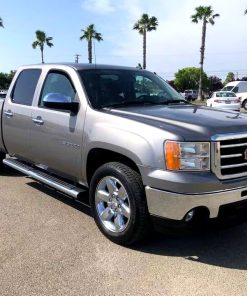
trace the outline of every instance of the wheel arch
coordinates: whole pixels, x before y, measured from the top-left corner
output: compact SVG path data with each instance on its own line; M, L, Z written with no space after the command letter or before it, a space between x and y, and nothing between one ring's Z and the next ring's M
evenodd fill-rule
M86 175L88 186L95 171L102 165L109 162L119 162L124 164L128 166L134 170L141 175L141 173L135 161L132 159L120 153L110 150L102 148L94 148L89 151L89 152L87 156L86 167Z

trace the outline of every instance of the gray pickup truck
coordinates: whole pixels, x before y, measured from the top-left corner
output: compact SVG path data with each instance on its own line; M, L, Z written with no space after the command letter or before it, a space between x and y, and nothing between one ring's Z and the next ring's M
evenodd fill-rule
M93 215L99 228L108 238L117 243L126 245L142 239L150 229L150 225L161 225L161 221L189 224L195 221L208 220L219 217L222 213L245 206L247 201L247 116L243 114L196 106L187 102L158 76L150 72L134 68L100 65L70 64L46 64L21 67L16 73L5 99L0 101L1 119L0 155L3 162L2 168L9 166L73 198L83 200L83 196L88 196Z

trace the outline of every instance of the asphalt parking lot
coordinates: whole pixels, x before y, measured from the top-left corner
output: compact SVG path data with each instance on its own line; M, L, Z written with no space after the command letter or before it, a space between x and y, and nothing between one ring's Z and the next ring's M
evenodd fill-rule
M67 198L7 168L0 176L1 199L0 216L0 296L29 295L76 295L215 295L246 295L247 287L247 223L235 227L212 231L198 235L181 236L155 235L150 238L148 242L140 244L131 249L118 246L105 239L97 229L86 207L78 206Z

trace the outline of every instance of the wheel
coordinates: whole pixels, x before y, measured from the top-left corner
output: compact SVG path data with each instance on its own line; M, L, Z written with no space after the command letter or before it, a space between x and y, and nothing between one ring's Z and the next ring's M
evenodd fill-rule
M246 111L247 109L247 99L245 99L242 104L242 106Z
M149 228L149 218L146 201L144 187L142 183L141 176L135 171L129 167L121 163L115 162L107 163L96 170L91 180L89 193L92 212L97 225L103 234L115 243L122 245L129 245L144 238L148 232Z

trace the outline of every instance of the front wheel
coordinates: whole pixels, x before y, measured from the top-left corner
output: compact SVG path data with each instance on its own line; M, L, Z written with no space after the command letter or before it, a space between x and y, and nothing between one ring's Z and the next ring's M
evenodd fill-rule
M247 109L247 99L245 99L242 104L242 106L246 111Z
M149 218L144 189L140 175L135 171L129 167L121 163L116 162L112 162L103 165L97 169L92 178L89 192L92 212L96 223L102 233L112 241L118 244L125 245L129 245L144 238L149 229Z

